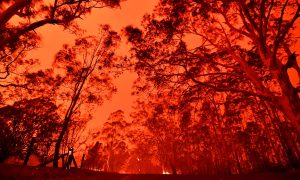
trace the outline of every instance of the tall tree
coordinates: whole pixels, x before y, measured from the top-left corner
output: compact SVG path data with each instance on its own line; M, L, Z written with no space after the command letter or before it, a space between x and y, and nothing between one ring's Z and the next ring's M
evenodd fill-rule
M245 97L253 96L264 100L270 105L281 111L293 124L300 133L299 96L299 87L293 86L289 78L287 70L292 68L297 72L293 75L299 77L299 67L296 60L296 56L292 53L293 43L297 40L293 30L299 17L300 6L298 1L263 1L226 1L222 0L214 1L200 1L186 0L182 1L162 0L156 8L155 14L144 16L145 31L129 26L125 30L128 36L128 40L133 44L133 53L137 61L135 67L137 71L158 86L166 86L175 87L179 85L190 86L191 92L204 91L211 91L240 94Z
M46 25L57 25L61 26L65 29L70 29L72 33L79 34L81 31L75 20L81 18L90 13L93 9L109 7L112 8L119 7L121 0L47 0L6 0L0 2L0 36L1 40L0 45L0 80L10 80L7 82L0 83L0 87L16 86L20 86L24 87L26 84L19 84L12 81L10 77L20 73L15 69L19 66L24 65L26 62L25 56L27 52L37 47L41 40L39 36L35 31L37 29Z
M100 138L103 144L103 151L100 153L104 153L106 162L104 165L104 170L108 172L118 172L122 170L129 155L128 150L128 146L126 140L126 135L129 124L124 118L124 113L122 110L118 110L112 113L111 113L108 119L104 124L101 133Z
M64 75L64 83L61 90L61 97L66 101L62 102L67 105L65 110L62 124L62 128L58 136L55 147L54 160L54 166L57 168L60 151L62 141L74 117L74 114L81 108L89 108L93 104L101 104L105 98L109 98L112 93L115 92L115 88L111 83L111 76L115 73L110 73L113 66L115 65L116 59L114 51L120 39L116 32L111 31L108 26L104 26L99 30L101 31L99 37L90 37L77 39L74 46L72 48L65 44L61 51L57 53L54 64L54 67L60 70L59 73Z

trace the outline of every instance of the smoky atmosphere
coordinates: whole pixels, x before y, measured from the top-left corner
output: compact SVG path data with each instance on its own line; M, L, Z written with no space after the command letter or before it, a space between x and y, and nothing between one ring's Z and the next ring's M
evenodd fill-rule
M156 179L223 179L300 179L300 0L0 0L0 179Z

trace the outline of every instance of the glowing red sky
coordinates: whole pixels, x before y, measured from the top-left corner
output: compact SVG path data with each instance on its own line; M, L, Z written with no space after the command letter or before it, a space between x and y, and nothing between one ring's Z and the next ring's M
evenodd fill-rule
M130 25L139 26L141 22L142 18L145 13L151 13L158 0L129 0L121 3L121 8L113 9L106 8L102 9L94 9L91 14L87 16L82 20L78 21L81 27L87 31L87 34L93 34L97 33L98 25L101 24L109 24L116 31L120 32L125 26ZM97 108L96 113L93 120L89 122L88 127L98 127L104 123L108 119L109 114L121 108L126 114L127 118L129 114L135 98L131 96L131 91L132 83L136 77L135 73L126 72L121 76L113 81L119 90L110 101L106 101L103 105ZM48 25L37 30L37 32L41 35L42 39L40 48L32 52L29 56L35 58L40 58L42 67L50 67L54 58L55 53L58 52L64 43L72 44L75 36L64 30L59 26ZM124 42L121 46L120 54L126 54L129 49Z
M98 25L101 24L109 24L116 31L120 32L122 28L128 25L140 26L142 18L145 13L151 13L158 1L159 0L128 0L121 3L121 8L113 9L108 8L100 9L94 9L91 14L78 22L82 28L86 30L88 35L97 33ZM103 124L108 118L109 114L119 109L123 109L127 118L131 111L134 99L131 95L131 88L133 80L137 77L135 73L125 72L120 78L113 80L118 89L118 93L113 96L112 100L104 102L102 106L97 108L96 113L93 120L89 122L89 127L97 127ZM55 54L62 46L62 44L67 43L72 44L75 37L67 31L63 31L62 27L58 26L48 25L36 30L42 37L41 47L30 54L30 57L41 59L41 63L42 67L49 67L52 63ZM122 54L126 54L130 48L123 42L119 52ZM300 42L298 41L292 49L299 54L299 50ZM296 76L292 76L292 82L294 86L299 82L299 78ZM297 27L295 34L299 36L300 32ZM298 62L299 64L299 57Z

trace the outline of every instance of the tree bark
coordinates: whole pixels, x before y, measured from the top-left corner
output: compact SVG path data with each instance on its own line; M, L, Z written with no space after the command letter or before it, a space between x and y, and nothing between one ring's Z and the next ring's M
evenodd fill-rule
M282 69L278 75L277 77L282 91L282 96L278 98L277 99L279 108L286 116L292 123L296 130L297 130L298 134L300 134L300 110L299 112L300 106L300 100L298 94L296 90L292 85L290 81L286 70Z

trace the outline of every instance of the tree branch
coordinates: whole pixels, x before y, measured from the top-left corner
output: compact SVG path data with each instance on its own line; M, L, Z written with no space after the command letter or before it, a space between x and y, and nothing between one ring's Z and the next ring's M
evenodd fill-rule
M292 19L288 24L285 29L284 29L282 33L280 33L280 31L281 27L278 27L276 38L274 40L274 46L272 54L271 65L277 65L276 62L276 56L279 46L280 43L282 42L289 31L294 24L298 17L299 19L300 15L299 13L300 11L300 6L299 4L297 10ZM278 25L281 26L281 23ZM283 18L282 16L281 18Z
M15 0L17 1L10 6L10 7L0 14L0 28L3 28L8 21L20 10L31 3L31 0Z
M272 95L265 93L253 92L245 90L239 89L228 87L220 87L214 86L210 84L203 82L200 81L194 78L192 74L188 71L186 67L184 67L187 75L192 81L199 85L207 87L216 90L214 91L223 92L231 92L242 93L246 95L255 96L259 97L264 98L272 99L273 97Z
M49 19L45 19L33 23L29 25L28 26L21 29L17 32L6 39L5 39L0 42L0 49L2 49L6 46L5 45L13 41L23 35L44 25L49 24L58 24L63 22L61 20Z

